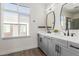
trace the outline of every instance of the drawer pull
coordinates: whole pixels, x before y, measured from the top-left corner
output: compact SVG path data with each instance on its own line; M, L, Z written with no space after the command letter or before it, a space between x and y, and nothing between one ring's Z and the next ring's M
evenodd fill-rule
M61 53L61 47L59 45L55 45L55 50L57 53Z
M42 42L42 38L40 38L40 42Z
M69 46L76 49L79 49L79 47L76 47L72 45Z

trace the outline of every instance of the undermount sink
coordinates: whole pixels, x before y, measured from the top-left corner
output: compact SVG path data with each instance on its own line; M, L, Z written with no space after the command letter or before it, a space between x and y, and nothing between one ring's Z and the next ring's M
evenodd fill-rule
M51 34L51 32L46 32L49 34Z

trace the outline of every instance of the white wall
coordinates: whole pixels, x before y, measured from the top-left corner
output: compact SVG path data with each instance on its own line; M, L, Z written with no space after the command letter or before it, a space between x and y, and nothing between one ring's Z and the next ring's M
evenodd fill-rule
M23 4L29 6L31 9L31 16L30 29L30 37L24 38L20 38L6 39L7 40L0 39L0 55L6 54L18 51L25 50L38 47L37 42L37 34L38 30L45 30L43 29L38 29L38 26L41 25L45 25L45 15L44 11L45 11L43 4ZM35 20L35 22L32 21Z

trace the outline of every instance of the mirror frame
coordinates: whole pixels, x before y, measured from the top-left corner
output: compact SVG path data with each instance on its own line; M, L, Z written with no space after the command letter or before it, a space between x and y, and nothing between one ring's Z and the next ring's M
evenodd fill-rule
M46 14L46 27L48 32L49 28L50 28L52 27L48 27L47 22L48 18L47 20L49 14L52 13L53 13L54 17L54 21L52 26L54 27L52 29L56 28L55 27L55 13L56 12L52 11Z
M60 13L60 25L63 30L61 23L61 17L63 9L63 7L67 4L69 3L64 3L61 8ZM70 29L66 29L64 30L68 30Z

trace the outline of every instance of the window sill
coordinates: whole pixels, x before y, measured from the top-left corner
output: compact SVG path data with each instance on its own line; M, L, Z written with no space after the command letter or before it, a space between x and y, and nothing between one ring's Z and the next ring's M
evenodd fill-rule
M21 36L17 37L5 37L0 39L6 40L11 39L15 39L26 38L30 38L32 36Z

